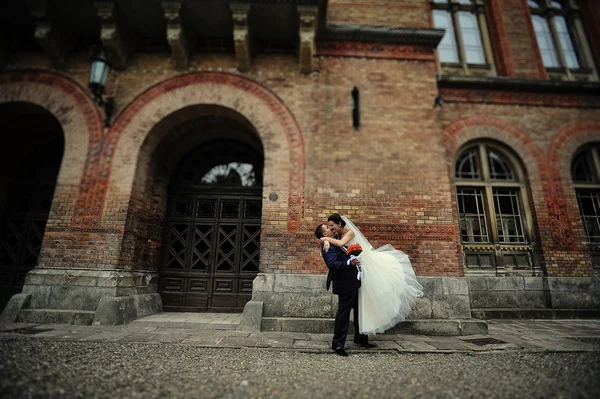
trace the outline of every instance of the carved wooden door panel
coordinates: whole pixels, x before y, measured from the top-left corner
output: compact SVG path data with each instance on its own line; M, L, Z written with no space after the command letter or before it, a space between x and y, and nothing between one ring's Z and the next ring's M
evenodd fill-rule
M14 193L7 206L7 211L1 219L0 234L0 310L4 307L12 295L20 293L24 284L26 274L36 266L43 239L45 228L47 222L54 189L54 185L23 185L18 192Z
M160 270L159 291L162 297L164 311L190 311L241 312L245 304L251 299L252 283L259 270L259 258L261 223L261 197L259 192L227 192L219 193L174 195L170 200L165 232L163 258Z

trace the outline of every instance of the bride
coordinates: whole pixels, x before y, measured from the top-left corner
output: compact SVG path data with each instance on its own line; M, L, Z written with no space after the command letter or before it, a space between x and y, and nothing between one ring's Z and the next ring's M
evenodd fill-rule
M361 263L363 267L359 292L359 323L360 333L367 334L381 333L406 319L416 298L423 295L422 286L417 280L408 255L388 244L375 249L352 222L347 218L335 213L328 217L329 228L336 233L337 240L326 236L321 239L339 247L350 245L356 243L362 247Z

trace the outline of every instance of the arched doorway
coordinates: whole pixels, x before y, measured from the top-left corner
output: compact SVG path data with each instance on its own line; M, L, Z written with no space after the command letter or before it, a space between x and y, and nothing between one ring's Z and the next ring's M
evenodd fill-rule
M259 260L262 202L262 189L264 158L262 152L247 144L233 139L217 139L202 144L190 151L179 164L170 181L159 274L159 290L165 311L190 311L241 312L244 306L251 298L253 281L259 270Z
M21 293L26 274L37 265L45 229L49 214L64 149L64 137L59 123L53 115L39 106L26 103L11 103L0 106L0 123L7 134L0 151L0 310L4 307L13 294Z

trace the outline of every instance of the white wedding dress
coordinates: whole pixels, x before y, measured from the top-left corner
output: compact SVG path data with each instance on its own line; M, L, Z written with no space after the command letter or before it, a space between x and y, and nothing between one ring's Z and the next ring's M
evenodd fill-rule
M382 333L405 319L414 303L416 298L423 295L422 286L417 280L408 255L388 244L375 249L348 218L341 216L348 228L354 231L355 236L347 245L358 243L363 249L361 260L363 271L361 275L361 286L359 290L359 319L360 333L365 334Z

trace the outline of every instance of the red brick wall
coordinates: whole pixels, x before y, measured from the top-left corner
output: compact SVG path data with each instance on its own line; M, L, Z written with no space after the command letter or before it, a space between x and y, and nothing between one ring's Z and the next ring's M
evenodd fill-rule
M530 205L540 246L538 255L551 275L591 275L591 262L582 244L582 227L565 172L556 173L551 156L573 145L556 137L599 139L599 131L590 123L600 121L597 102L538 95L504 101L505 95L486 97L491 105L447 90L448 100L442 109L432 107L438 92L435 79L436 67L432 52L421 46L383 46L383 53L369 44L340 43L325 46L320 42L316 72L300 76L294 55L256 55L250 73L238 74L233 55L194 56L187 74L176 73L166 55L136 53L125 71L114 73L110 93L116 96L116 110L110 129L102 129L102 116L85 91L90 66L84 54L72 55L68 70L60 74L43 72L16 73L8 71L0 74L0 100L37 102L57 117L65 134L65 156L39 264L49 267L156 269L160 250L168 177L156 173L154 156L175 127L201 114L203 108L189 106L212 102L233 110L251 122L264 147L265 173L261 267L264 271L303 273L325 272L312 231L331 213L338 212L352 218L376 247L388 242L409 254L418 275L463 275L455 196L449 169L458 149L469 139L487 137L500 140L519 155L530 178ZM526 9L522 0L493 1L487 19L506 22L506 26L491 33L503 44L495 56L510 55L499 68L508 75L544 77ZM363 12L361 23L429 27L428 1L358 2L330 1L329 21L352 22ZM9 68L47 68L48 59L40 54L18 54ZM360 91L361 128L354 131L351 116L351 90L356 86ZM568 169L569 160L561 155L559 167ZM270 193L278 193L278 201L269 201ZM586 127L567 134L584 121ZM173 159L185 155L173 152Z
M547 75L543 66L539 50L533 29L529 7L526 0L504 0L500 2L506 31L506 35L510 44L509 50L512 55L512 59L508 61L509 63L507 70L510 71L514 70L515 75L520 77L537 78L546 79ZM501 47L506 43L499 42Z
M332 0L328 2L328 21L331 23L342 23L372 25L401 26L425 28L431 26L428 13L429 5L429 0L385 0Z

